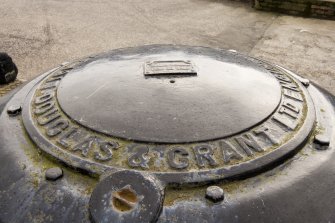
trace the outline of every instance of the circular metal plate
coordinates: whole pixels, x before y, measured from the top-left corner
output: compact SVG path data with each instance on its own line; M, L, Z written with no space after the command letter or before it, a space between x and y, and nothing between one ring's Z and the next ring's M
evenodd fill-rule
M171 49L170 51L163 50L148 54L125 51L119 54L120 58L113 58L109 55L98 58L93 62L80 67L65 76L58 87L57 96L61 109L70 117L80 124L93 130L112 136L136 141L166 143L178 143L195 142L223 138L245 130L259 123L271 115L280 103L281 91L278 81L269 73L257 67L247 66L244 58L235 59L241 64L236 64L225 61L226 57L220 58L213 58L212 52L204 52L201 56L198 52L175 50ZM150 67L163 69L178 66L183 68L188 65L180 64L184 61L191 60L197 75L184 74L179 76L175 74L144 75L144 63L154 60L158 62ZM169 82L172 78L174 83Z
M313 128L314 120L314 108L308 93L300 83L283 70L260 61L229 52L198 47L160 46L146 46L138 48L116 50L104 55L67 65L53 72L36 85L27 98L23 110L23 121L29 135L41 149L70 166L96 174L123 169L151 172L167 183L189 183L234 177L257 171L284 158L303 144ZM201 117L198 113L194 113L191 106L185 114L190 126L184 127L195 135L199 134L199 139L190 133L181 136L172 134L166 137L162 141L146 143L142 142L162 135L153 131L137 133L136 128L143 131L153 125L149 124L142 129L134 123L134 130L130 131L129 138L145 137L138 141L122 139L111 135L113 127L106 125L107 131L103 131L104 122L112 124L117 122L116 117L122 117L121 113L113 117L113 112L122 113L117 107L109 107L109 102L113 105L121 105L121 101L112 99L116 95L108 95L116 92L110 88L122 88L126 95L118 94L126 104L128 96L135 107L145 109L138 102L148 96L151 89L143 95L136 95L136 91L127 90L124 77L116 78L116 85L111 84L112 78L106 78L112 63L118 64L119 71L110 71L112 75L123 76L131 73L120 72L121 62L125 66L144 57L149 60L149 55L162 61L165 52L167 61L171 61L170 55L186 58L186 55L194 55L194 65L198 70L196 76L191 68L186 68L183 74L173 71L167 76L159 69L154 72L163 74L146 78L135 73L136 84L142 83L153 88L159 85L163 95L168 103L169 95L174 94L173 85L180 83L180 95L186 95L185 90L188 81L201 89L201 82L196 82L197 78L202 78L206 88L198 91L212 98L222 112L217 113L218 117L208 116L202 107L208 102L197 102L192 96L191 102L195 103L196 111L203 111L203 121L208 120L214 127L204 124L204 128L196 132L191 125L200 126L202 121L194 120L188 116ZM210 64L209 57L221 68L216 72L202 72L203 66L196 67L205 59ZM172 101L187 102L173 96L170 105L175 105L178 112L174 113L172 108L166 112L167 116L172 114L180 115L180 110L188 108L183 105L177 105ZM219 103L221 99L235 108L227 114L231 119L225 117L222 111L230 110ZM236 67L240 71L248 71L256 77L249 77L244 73L239 74L226 72ZM92 83L84 85L89 88L80 95L81 90L68 90L81 87L85 80ZM82 119L71 111L70 100L78 109L78 113L83 115ZM225 94L245 90L241 94L245 98L241 101L235 101L241 96ZM91 74L97 66L107 66L96 74L96 80ZM209 114L215 115L214 104L209 103ZM100 74L107 79L108 88L104 89L103 78L99 78ZM208 95L206 86L214 87L215 91ZM130 106L125 105L125 114L131 115ZM107 109L102 113L106 120L100 118L100 108ZM210 133L214 129L219 130L212 136L206 132L206 127ZM152 75L152 69L145 71L141 75ZM230 85L225 82L230 78L236 82ZM160 104L160 102L148 100L144 103ZM175 83L166 82L166 76L170 82L172 75ZM144 69L137 61L136 69ZM158 115L159 108L155 107L154 115ZM246 117L252 119L246 126ZM113 121L108 120L108 113L112 116ZM228 126L215 125L215 121ZM216 86L212 78L219 80ZM128 83L129 87L137 87L132 83ZM163 126L158 123L158 129L162 130ZM263 97L268 105L262 104ZM95 123L92 127L85 122ZM170 117L163 117L167 123ZM250 113L262 114L258 117ZM264 93L257 96L261 89ZM120 122L120 126L129 124ZM239 77L235 81L234 74ZM134 122L133 116L128 118ZM252 97L247 97L248 91ZM68 93L70 99L65 99ZM145 123L143 118L139 123ZM80 71L85 72L81 77ZM221 90L219 86L227 88ZM128 122L124 119L119 121Z

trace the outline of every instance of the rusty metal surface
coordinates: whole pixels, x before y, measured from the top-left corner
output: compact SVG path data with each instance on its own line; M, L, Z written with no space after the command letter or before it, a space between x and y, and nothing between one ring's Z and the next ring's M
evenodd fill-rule
M331 221L335 219L331 204L334 199L333 176L335 172L334 159L334 97L318 89L284 68L255 59L222 50L217 50L179 46L156 46L141 47L134 49L124 49L66 64L41 76L25 86L10 99L0 100L2 111L0 117L0 161L2 170L0 177L0 209L0 221L7 222L63 222L206 222L244 222L257 221L261 222L276 221L312 222ZM236 64L254 68L273 78L279 85L280 103L269 116L256 125L234 134L217 139L184 143L137 142L101 133L79 123L66 112L67 108L59 104L59 87L66 86L67 78L109 56L117 58L125 52L143 52L143 56L158 52L169 52L174 51L188 53L197 51L200 56L210 52L213 60L222 58ZM197 70L197 76L180 76L173 74L175 80L191 81L203 74ZM71 87L79 88L83 86L79 81ZM22 115L18 112L13 112L17 107L22 107ZM194 59L194 64L197 69L201 68ZM259 83L262 88L267 81ZM98 77L100 72L96 70L95 76ZM96 80L88 78L92 83ZM278 92L276 86L273 91Z

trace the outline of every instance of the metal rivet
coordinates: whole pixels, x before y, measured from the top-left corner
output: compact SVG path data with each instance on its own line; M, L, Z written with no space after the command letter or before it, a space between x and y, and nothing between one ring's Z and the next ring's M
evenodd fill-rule
M301 78L301 83L306 87L308 87L310 85L310 81L307 79L303 78L302 80Z
M22 109L23 108L19 105L12 105L8 107L7 111L8 115L13 116L19 115L21 113Z
M55 181L56 180L62 177L63 176L63 172L61 168L57 167L53 167L55 168L51 168L47 170L46 171L45 176L47 180Z
M316 149L319 150L325 150L329 148L330 142L329 138L326 136L321 134L314 136L314 142L316 145Z
M214 202L218 202L224 200L224 193L223 189L217 186L211 186L207 188L206 193L206 198Z

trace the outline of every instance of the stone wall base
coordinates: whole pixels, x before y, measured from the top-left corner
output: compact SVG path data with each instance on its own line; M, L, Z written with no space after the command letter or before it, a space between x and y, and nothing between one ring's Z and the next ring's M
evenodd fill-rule
M329 0L251 0L251 3L254 8L262 10L273 11L283 13L308 17L315 17L322 18L335 19L335 1Z

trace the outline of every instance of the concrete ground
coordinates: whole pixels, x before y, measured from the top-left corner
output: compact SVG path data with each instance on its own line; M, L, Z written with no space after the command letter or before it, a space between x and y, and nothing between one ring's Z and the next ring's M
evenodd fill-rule
M232 49L282 65L316 82L331 92L335 95L335 21L300 18L259 11L249 8L248 4L238 2L206 0L58 0L0 0L0 51L6 51L13 57L20 70L19 77L28 80L49 69L61 63L116 48L148 44L166 43L192 45L207 46L218 48Z

